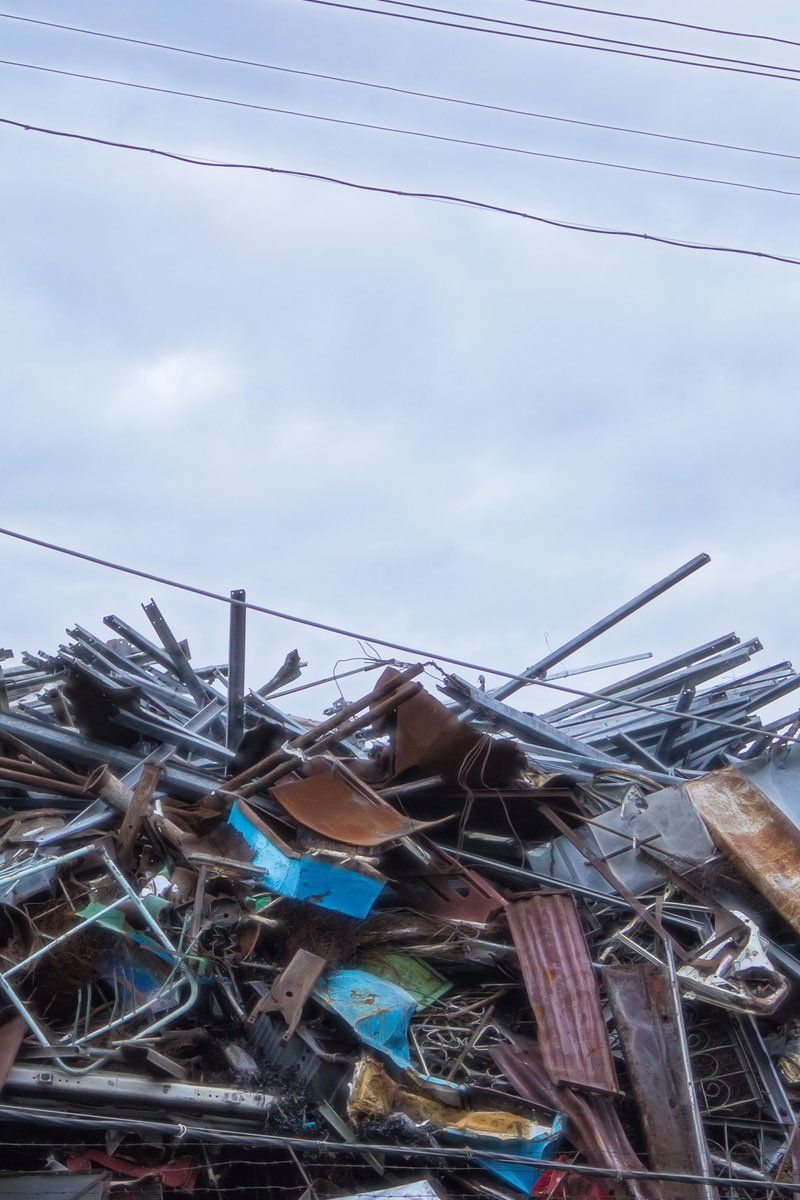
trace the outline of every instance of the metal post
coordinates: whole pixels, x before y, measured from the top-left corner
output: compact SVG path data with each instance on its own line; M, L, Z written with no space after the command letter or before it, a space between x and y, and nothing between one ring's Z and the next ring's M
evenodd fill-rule
M246 618L247 610L245 606L246 594L244 589L231 590L229 634L227 723L226 728L226 746L235 752L240 744L244 731L245 648L246 636Z

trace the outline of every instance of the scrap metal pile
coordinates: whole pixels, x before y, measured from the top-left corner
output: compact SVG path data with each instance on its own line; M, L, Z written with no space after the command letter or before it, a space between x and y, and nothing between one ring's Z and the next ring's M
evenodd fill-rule
M707 562L701 555L494 691L421 663L371 661L373 687L353 702L339 701L316 723L287 714L303 665L294 651L267 685L245 689L245 594L231 593L229 662L199 669L154 602L145 605L148 635L111 615L103 636L76 625L56 653L5 654L0 701L0 1196L153 1200L176 1196L434 1200L446 1197L673 1200L774 1196L800 1185L795 1103L800 1099L800 767L797 712L775 720L757 714L800 686L790 663L745 668L761 644L725 634L594 691L555 683L554 666ZM542 692L548 682L558 706L536 716L508 702Z

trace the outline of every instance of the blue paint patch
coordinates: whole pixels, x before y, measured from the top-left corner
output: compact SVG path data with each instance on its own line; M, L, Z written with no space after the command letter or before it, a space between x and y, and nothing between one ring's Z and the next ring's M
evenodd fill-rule
M295 856L283 850L278 843L259 828L237 802L232 807L228 822L245 840L254 852L254 864L262 873L260 882L272 892L359 918L366 918L384 886L384 881L323 860L301 855Z
M408 1032L410 1019L417 1007L416 998L394 983L356 968L337 970L320 980L314 990L315 998L349 1025L362 1042L386 1055L399 1067L404 1069L411 1066Z

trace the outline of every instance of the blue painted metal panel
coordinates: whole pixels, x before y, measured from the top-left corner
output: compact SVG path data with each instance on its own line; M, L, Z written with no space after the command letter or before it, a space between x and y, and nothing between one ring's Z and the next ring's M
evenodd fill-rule
M411 1063L408 1035L409 1021L418 1006L415 997L394 983L356 968L337 970L321 979L314 990L314 997L348 1024L362 1042L388 1056L400 1068L409 1068Z
M262 872L261 883L271 891L358 918L366 917L384 886L384 881L319 859L301 855L294 857L284 851L253 823L238 803L234 803L227 822L243 837L254 852L254 864Z

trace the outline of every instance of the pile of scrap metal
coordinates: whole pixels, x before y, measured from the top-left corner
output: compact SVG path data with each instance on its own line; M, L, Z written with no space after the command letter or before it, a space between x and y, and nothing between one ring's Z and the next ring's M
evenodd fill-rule
M727 634L536 715L507 703L526 683L553 686L553 667L703 564L696 559L493 691L444 673L434 687L430 663L368 662L378 682L358 700L336 702L319 723L287 715L275 701L314 684L293 685L304 665L294 651L267 685L244 688L245 597L231 594L229 662L199 670L153 601L145 607L154 635L108 616L111 640L76 626L55 654L23 653L0 680L0 1197L267 1197L435 1200L447 1197L676 1200L779 1195L800 1188L800 1140L794 1105L800 1098L800 756L797 714L765 722L757 712L800 685L789 663L734 675L761 647Z

